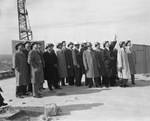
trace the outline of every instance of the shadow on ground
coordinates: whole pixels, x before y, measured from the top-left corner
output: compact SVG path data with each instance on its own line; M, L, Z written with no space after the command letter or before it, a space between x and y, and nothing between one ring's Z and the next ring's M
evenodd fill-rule
M60 108L62 111L61 115L71 115L71 112L74 111L82 111L92 109L94 107L98 107L104 105L103 103L94 103L90 104L80 104L70 105L60 106Z
M108 91L112 89L108 88L89 88L86 86L77 87L75 86L66 86L64 87L62 88L64 89L59 89L49 92L51 91L47 90L42 91L42 95L43 97L52 96L58 96L58 93L64 93L64 95L61 96L65 96L65 93L67 95L77 95L88 94L95 93L103 91Z
M44 107L15 107L13 108L18 109L22 110L18 113L6 119L8 120L5 121L35 121L39 118L38 117L44 114ZM74 111L82 111L91 109L95 107L98 107L104 105L103 103L92 103L90 104L80 104L70 105L60 106L61 111L58 116L71 115L71 112ZM54 115L53 117L55 117Z

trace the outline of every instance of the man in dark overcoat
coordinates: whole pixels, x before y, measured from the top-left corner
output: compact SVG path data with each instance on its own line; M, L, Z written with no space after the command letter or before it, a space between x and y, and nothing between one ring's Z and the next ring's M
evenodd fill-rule
M100 44L101 43L97 42L96 41L95 46L96 50L95 48L96 54L97 55L100 65L99 72L100 76L98 80L98 82L101 88L102 86L103 88L103 84L105 84L106 80L106 76L105 78L106 74L104 62L102 57L103 49L100 48Z
M30 81L28 65L26 57L23 51L24 46L23 43L17 43L15 47L16 51L17 50L14 55L13 58L13 68L15 69L16 83L16 97L21 98L22 98L23 92L24 94L23 90L25 88L22 88L22 86L24 87L28 85L29 85Z
M46 81L47 79L47 82L49 90L53 90L52 87L53 86L57 89L61 89L58 83L59 83L58 71L57 66L58 68L58 62L57 57L53 49L54 45L52 43L48 43L46 46L45 50L46 48L46 50L43 54L45 64L44 73L44 77Z
M116 69L115 65L116 67L115 60L115 56L113 52L109 49L109 41L105 41L103 45L104 46L103 55L104 65L105 63L106 74L107 80L105 84L107 88L108 87L110 86L108 85L113 86L114 86L114 77L116 74L116 70L114 69Z
M68 48L65 52L65 56L67 69L67 79L66 77L67 81L68 83L69 81L69 85L72 85L70 86L74 85L74 72L73 59L72 55L73 47L74 44L71 42L69 43L68 44Z
M23 86L23 95L29 95L27 94L32 93L32 86L30 74L30 66L28 63L29 75L30 79L29 77L30 80L28 81L30 81L29 85L25 86ZM31 42L29 41L25 41L24 43L24 47L23 52L25 53L27 60L28 58L28 54L31 49Z
M82 74L82 59L81 55L79 51L80 44L77 42L74 43L74 48L72 52L73 58L74 69L75 77L75 82L76 86L82 86L81 82Z

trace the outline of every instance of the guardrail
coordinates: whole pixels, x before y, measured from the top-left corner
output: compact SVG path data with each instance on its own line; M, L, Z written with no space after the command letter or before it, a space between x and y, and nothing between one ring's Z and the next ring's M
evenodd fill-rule
M0 80L6 79L9 78L15 77L15 73L14 70L10 70L8 71L4 71L0 72Z

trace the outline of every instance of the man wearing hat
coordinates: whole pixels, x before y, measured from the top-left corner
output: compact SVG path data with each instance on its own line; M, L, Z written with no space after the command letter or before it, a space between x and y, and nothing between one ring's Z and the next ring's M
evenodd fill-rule
M121 41L119 44L120 48L118 51L117 59L118 65L118 76L121 80L122 78L123 84L122 83L121 87L127 87L130 85L127 85L128 79L130 78L131 72L130 74L130 69L129 64L128 57L125 47L125 41Z
M42 43L38 42L38 49L37 50L39 51L37 51L40 56L42 61L43 71L44 71L45 61L44 63L43 52L41 51ZM41 84L40 85L39 91L40 90L44 90L46 88L43 87L44 79L44 72L43 73L42 75L41 73L42 77L41 75L41 80L43 80Z
M61 83L62 86L67 86L65 84L65 80L67 76L67 69L65 55L66 47L65 49L66 43L64 40L62 43L58 43L57 45L57 49L56 53L58 61L58 70L59 76ZM63 51L62 46L64 49ZM63 46L62 45L63 42Z
M105 84L108 89L109 85L111 86L115 86L114 81L114 76L116 75L115 70L115 56L113 52L109 49L109 44L110 46L109 41L105 41L103 44L104 48L103 53L103 58L105 66L106 71L106 75L107 79L105 83Z
M83 53L86 49L87 51L87 45L86 47L87 42L88 41L84 40L81 45L80 53L82 58L83 56ZM86 73L83 62L83 58L82 59L82 75L85 74L85 85L88 85L88 82L86 77Z
M74 85L74 72L73 59L72 55L73 47L74 44L71 42L69 42L68 45L68 49L66 49L65 54L66 63L67 69L67 78L66 79L69 84L70 85L72 85L70 86Z
M26 41L23 43L24 45L23 53L24 52L26 56L26 58L28 58L28 54L31 49L31 42L30 41ZM22 87L23 89L23 95L29 95L27 94L32 93L32 84L30 83L29 85ZM30 66L28 63L28 67L29 71L28 70L29 73L29 77L30 77ZM31 79L29 78L30 80L31 83Z
M33 97L37 98L41 98L41 96L39 92L38 92L40 84L41 82L42 84L43 80L41 80L41 77L43 73L43 67L41 58L39 54L38 53L38 44L37 42L33 42L31 45L31 49L33 49L29 52L28 57L28 63L30 64L31 70L31 80L33 92Z
M92 49L92 45L91 42L88 42L87 45L87 51L86 49L83 53L83 62L86 72L86 76L88 80L89 84L89 88L91 88L93 85L93 80L94 78L95 86L95 87L99 87L98 79L99 77L99 72L98 68L100 68L100 64L97 56L95 51Z
M115 41L110 41L109 49L112 54L113 54L115 58L114 59L114 63L115 73L113 77L112 78L112 83L114 84L111 84L115 86L116 84L116 79L118 78L117 75L117 55L118 51L115 47L117 42L117 40L113 40Z
M45 80L47 80L47 82L49 90L53 90L52 86L54 86L56 90L57 89L61 89L59 85L58 84L59 80L57 66L58 66L58 62L57 57L53 49L54 45L52 43L48 43L46 46L45 50L46 48L46 50L43 54L44 60L45 62L44 75Z
M104 62L102 56L103 49L100 48L100 43L98 42L95 43L95 49L96 47L95 51L98 58L98 60L100 64L99 72L100 76L98 79L99 86L102 87L102 85L105 83L106 79L105 75L106 77L106 75Z
M82 57L79 51L80 44L77 42L74 43L74 48L72 52L73 60L74 68L75 78L75 82L76 86L82 86L81 82L82 74Z
M132 84L135 84L135 78L134 74L136 74L136 68L135 70L136 62L136 57L135 50L132 49L132 47L131 40L127 40L125 44L126 44L126 51L128 55L129 67L130 67L131 75L131 80Z
M22 98L23 93L24 93L22 89L24 88L21 88L27 85L29 85L30 81L29 76L29 72L28 65L27 61L26 56L23 51L24 47L23 43L17 43L15 47L16 51L17 50L13 57L13 68L15 69L16 81L16 97L18 98Z

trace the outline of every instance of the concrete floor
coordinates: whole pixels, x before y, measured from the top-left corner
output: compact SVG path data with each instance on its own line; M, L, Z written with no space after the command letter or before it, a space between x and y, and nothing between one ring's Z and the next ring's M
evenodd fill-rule
M60 107L62 111L59 115L60 116L51 117L53 121L57 120L62 121L150 121L150 77L148 77L141 75L136 75L136 85L134 86L129 83L130 87L126 88L115 87L105 88L106 87L100 88L89 88L85 86L80 87L72 86L66 86L62 88L64 89L51 91L51 92L47 89L41 92L43 96L44 97L40 99L36 99L30 96L27 97L23 99L19 99L15 97L15 78L0 81L0 85L5 93L2 93L5 99L5 102L9 103L9 105L13 107L18 108L29 111L27 115L22 114L19 118L18 116L18 121L22 120L27 121L28 120L23 119L22 117L24 116L32 121L37 121L39 116L43 113L44 107L45 105L51 103L55 103ZM66 95L64 96L57 96L58 93L66 93ZM47 84L45 82L44 87L48 88L47 87Z

